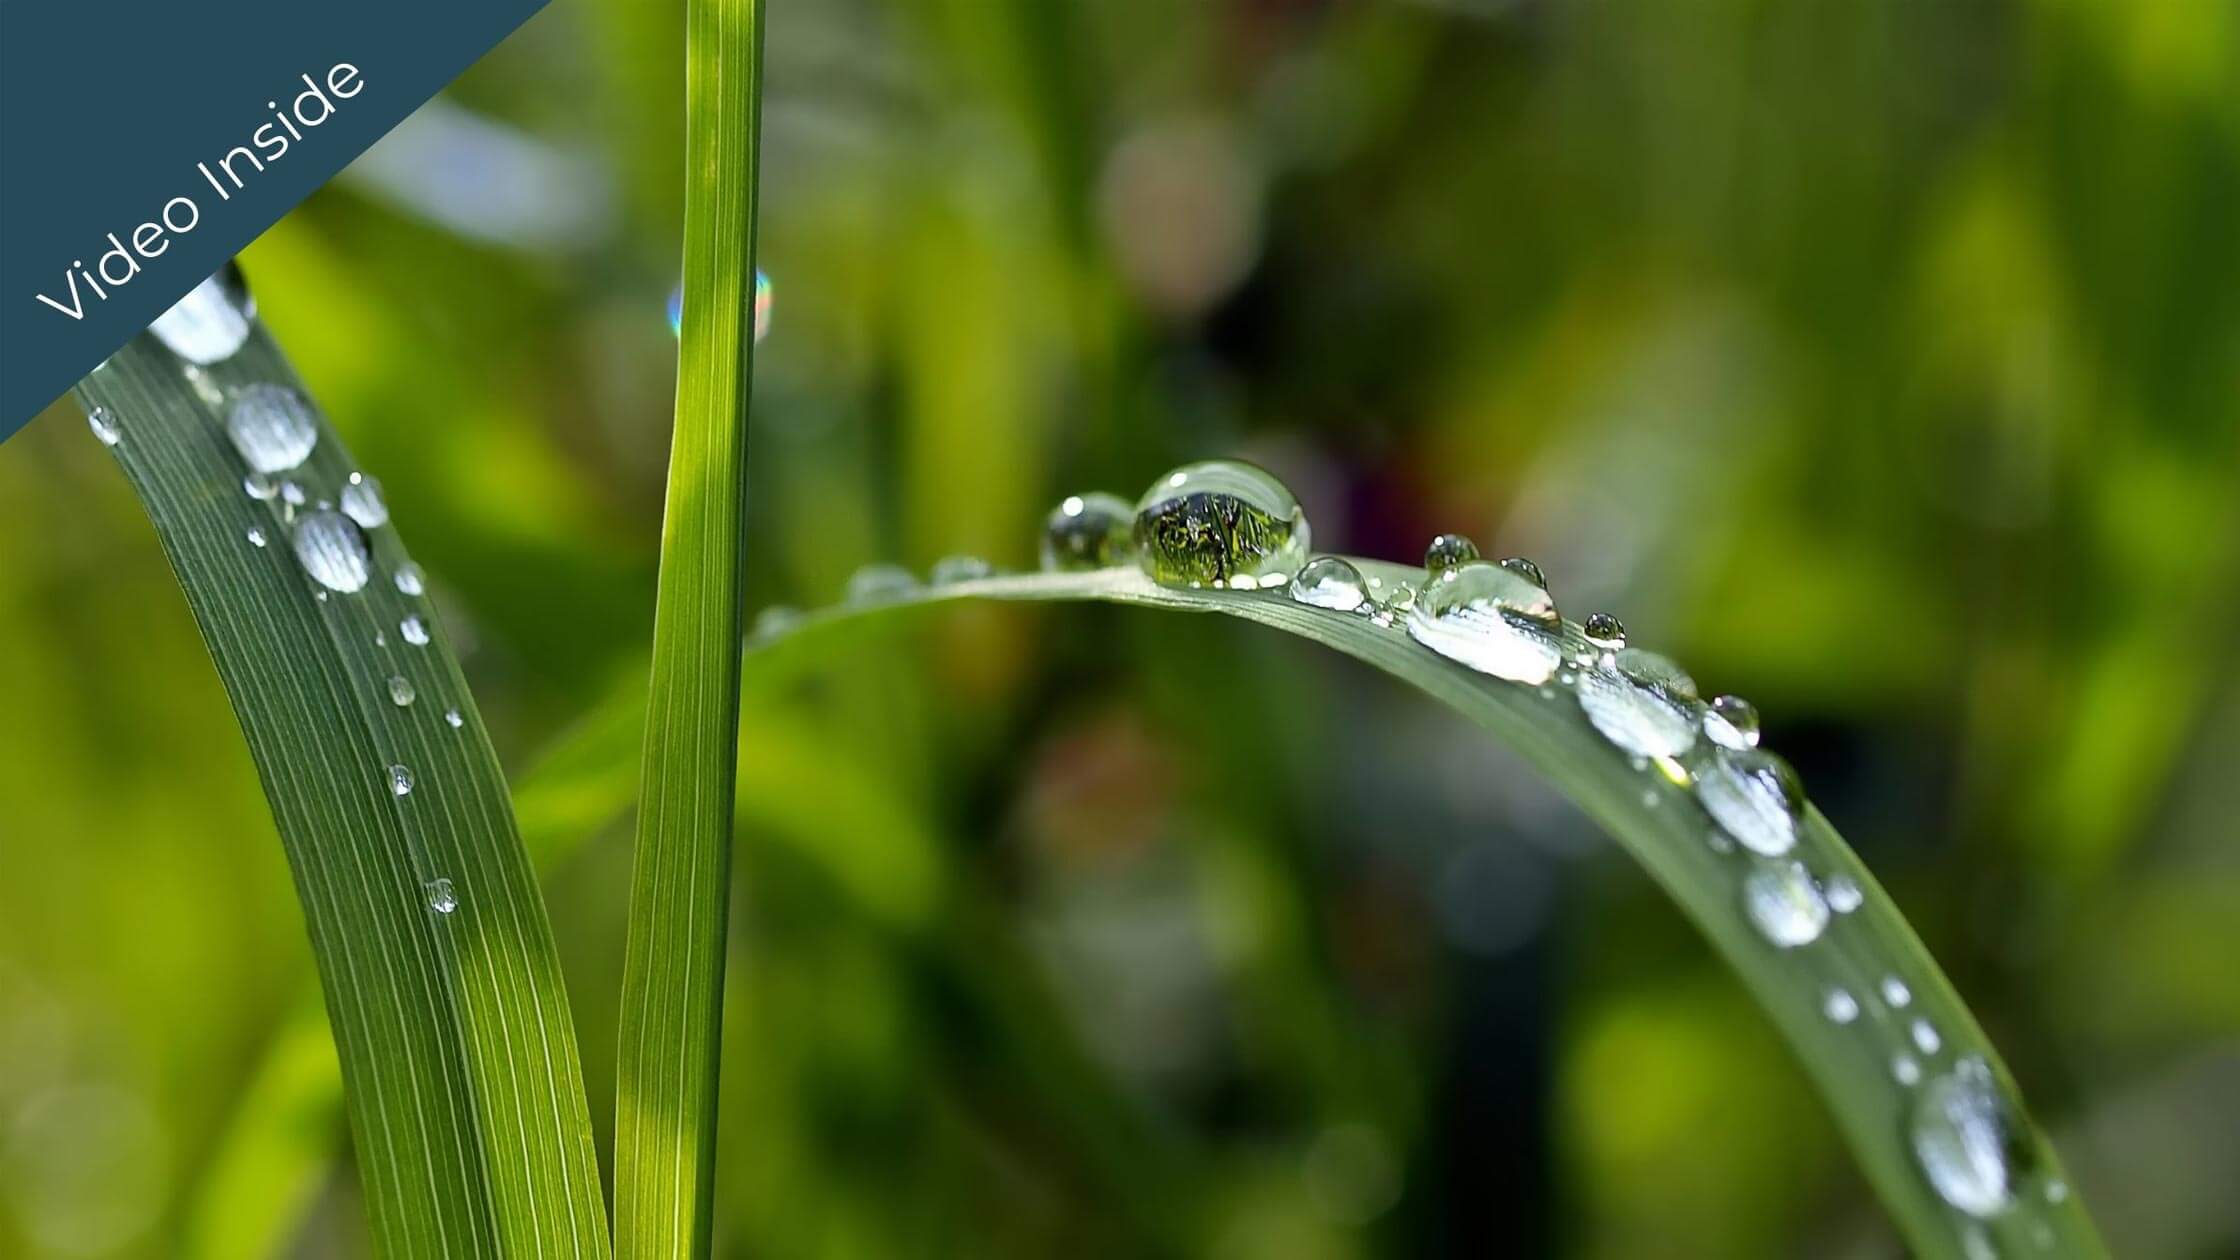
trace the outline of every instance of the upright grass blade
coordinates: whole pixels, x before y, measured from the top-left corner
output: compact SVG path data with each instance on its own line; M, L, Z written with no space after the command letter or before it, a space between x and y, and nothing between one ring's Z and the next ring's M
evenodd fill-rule
M154 523L241 723L295 876L347 1090L347 1110L378 1249L390 1256L604 1255L607 1242L600 1184L570 1018L547 920L510 811L504 781L456 665L385 511L261 328L250 328L246 344L198 368L148 335L127 346L78 388ZM309 456L251 487L242 449L294 449L310 439ZM247 398L277 407L239 443L227 437L227 416ZM325 538L307 565L298 545ZM365 522L362 529L333 510L340 502ZM317 567L341 584L315 581Z
M1233 616L1294 634L1368 662L1487 728L1604 827L1678 903L1738 973L1813 1078L1873 1186L1916 1252L1925 1256L2100 1255L2105 1251L2051 1146L2028 1119L1998 1054L1894 905L1824 817L1808 807L1792 858L1828 887L1845 880L1858 889L1858 904L1833 915L1806 948L1784 948L1751 922L1742 887L1751 858L1733 850L1675 777L1688 767L1637 763L1598 733L1566 688L1512 684L1460 666L1367 615L1306 605L1277 592L1181 589L1157 586L1132 568L988 578L919 589L883 604L854 605L809 616L751 653L748 686L774 685L798 668L829 660L836 640L878 634L903 613L954 600L1101 601ZM1351 563L1386 590L1422 578L1421 569L1355 558ZM1954 1089L1980 1079L1982 1090ZM1570 641L1586 643L1574 624Z
M661 557L619 1035L615 1205L617 1251L631 1257L703 1255L710 1249L718 1059L736 761L747 401L751 376L755 213L762 35L761 0L689 0L687 36L687 195L680 360Z

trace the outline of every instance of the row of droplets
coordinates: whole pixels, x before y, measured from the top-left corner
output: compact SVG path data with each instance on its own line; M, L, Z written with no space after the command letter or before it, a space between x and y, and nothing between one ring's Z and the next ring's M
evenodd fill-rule
M230 359L246 345L254 328L255 306L237 267L230 266L203 282L152 324L149 330L180 360L183 374L200 397L220 413L227 437L248 468L240 486L247 498L271 507L303 572L315 582L314 598L324 604L332 594L356 595L370 584L375 564L364 531L388 525L390 514L378 480L352 471L332 499L314 496L301 469L319 446L320 426L309 400L290 386L260 382L226 390L202 370ZM89 428L103 445L115 447L125 440L125 426L110 408L96 405L88 410ZM437 876L422 885L427 906L447 916L460 904L452 880ZM397 592L414 600L425 594L425 576L418 566L406 560L390 576ZM427 621L415 611L399 619L396 632L405 644L422 649L433 641ZM383 682L388 702L399 709L413 707L419 698L415 685L402 673L391 673ZM399 799L411 795L416 784L413 770L401 761L388 763L382 772L389 791ZM244 531L247 544L261 551L273 541L263 525L252 525ZM453 730L463 730L466 716L455 706L444 709L441 720ZM387 629L376 629L374 646L387 647Z
M1540 567L1520 556L1488 562L1468 537L1445 533L1431 540L1420 574L1399 581L1370 575L1342 556L1312 554L1309 522L1293 494L1274 475L1248 463L1225 460L1188 464L1158 478L1133 504L1102 491L1068 496L1046 517L1039 553L1045 571L1087 571L1133 565L1161 586L1279 593L1299 604L1403 629L1412 640L1465 668L1555 697L1567 691L1602 738L1664 783L1643 796L1654 807L1671 787L1688 791L1712 823L1706 840L1720 854L1746 850L1738 882L1741 913L1763 939L1782 951L1809 946L1866 900L1858 880L1839 870L1819 880L1796 855L1803 833L1804 791L1787 762L1761 744L1756 707L1734 694L1703 701L1692 677L1663 655L1628 646L1624 625L1613 615L1596 612L1577 625L1564 621ZM1944 1049L1944 1037L1927 1017L1905 1015L1913 994L1904 980L1888 974L1873 994L1903 1027L1907 1048L1890 1061L1893 1078L1915 1093L1908 1122L1912 1147L1926 1180L1946 1203L1973 1218L1992 1218L2013 1208L2034 1156L2018 1113L1983 1057L1963 1056L1924 1084L1924 1062ZM847 603L859 606L903 599L920 587L914 573L878 563L859 570L848 582ZM993 575L985 560L959 555L937 563L927 579L936 587ZM1851 1025L1862 1015L1862 999L1842 987L1826 990L1820 1013L1836 1025ZM783 633L800 618L791 608L774 607L756 621L759 637ZM2067 1188L2048 1180L2042 1193L2057 1203Z

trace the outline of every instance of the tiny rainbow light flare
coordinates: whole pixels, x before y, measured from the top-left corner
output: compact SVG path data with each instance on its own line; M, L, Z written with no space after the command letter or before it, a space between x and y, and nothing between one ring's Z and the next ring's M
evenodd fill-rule
M754 304L754 340L758 343L768 336L772 323L774 299L773 287L767 275L758 268L755 275ZM667 303L667 317L673 335L681 336L684 291L681 282L671 290Z

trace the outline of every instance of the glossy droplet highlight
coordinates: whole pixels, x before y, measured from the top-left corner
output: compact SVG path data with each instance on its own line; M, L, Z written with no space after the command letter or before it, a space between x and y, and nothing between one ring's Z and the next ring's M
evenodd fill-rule
M844 597L849 604L858 606L891 602L907 596L918 588L917 577L907 570L894 564L874 563L859 568L847 581Z
M195 365L208 365L223 361L239 351L250 335L255 308L239 268L229 263L223 270L201 282L150 325L150 329L172 353Z
M464 717L458 708L449 708L444 715L444 721L454 729L462 728L464 724Z
M1114 494L1092 492L1063 499L1046 518L1040 546L1040 563L1044 571L1086 571L1128 564L1133 554L1134 508Z
M307 399L291 388L270 384L250 385L234 393L227 407L226 428L233 445L254 471L270 474L296 468L311 454L318 441L318 425Z
M1921 1069L1917 1060L1906 1054L1900 1054L1894 1058L1891 1065L1893 1077L1902 1085L1911 1086L1917 1084L1921 1078Z
M1857 1000L1847 991L1841 988L1832 988L1826 994L1823 1003L1823 1012L1831 1022L1841 1025L1851 1024L1857 1017L1860 1010Z
M1539 610L1554 611L1544 588L1512 570L1480 561L1459 565L1418 592L1408 616L1408 634L1426 647L1473 670L1510 681L1538 686L1554 674L1561 660L1560 642Z
M1299 603L1340 612L1350 612L1361 608L1366 600L1362 575L1354 565L1341 557L1323 556L1309 561L1293 579L1288 589L1290 598Z
M934 564L929 572L929 583L935 586L946 586L985 579L993 575L993 566L986 560L976 556L959 554L943 557Z
M115 446L121 438L121 432L112 413L106 407L94 406L86 412L89 427L94 436L105 446Z
M279 489L279 495L283 502L290 507L301 507L306 501L306 495L300 484L291 480L282 483Z
M452 881L447 878L438 878L428 882L426 886L427 902L429 908L437 913L448 915L455 911L458 905L458 901Z
M401 798L410 794L414 785L413 775L408 767L400 763L388 766L388 777L391 790L394 795Z
M2014 1188L2024 1169L2028 1148L2022 1124L1983 1058L1970 1056L1924 1087L1915 1103L1910 1126L1911 1146L1924 1175L1939 1196L1955 1208L1977 1218L1990 1218L2007 1210L2014 1203Z
M1859 908L1863 901L1863 894L1859 885L1848 875L1839 873L1829 877L1824 884L1824 895L1831 909L1838 914L1848 914Z
M352 593L363 589L370 575L370 558L365 540L356 523L338 513L326 511L306 514L295 527L294 548L299 561L310 576L324 587L337 592Z
M1546 591L1549 585L1544 573L1536 563L1524 557L1512 556L1499 560L1499 566L1526 578L1535 585Z
M425 622L415 614L402 619L399 624L400 633L406 642L414 646L426 646L430 640L430 635Z
M1598 647L1611 652L1624 648L1626 640L1626 631L1621 621L1613 615L1599 612L1590 615L1583 624L1582 629L1587 639Z
M279 492L278 486L267 473L252 471L244 477L243 485L244 493L252 499L264 502L269 502L276 498Z
M1635 649L1618 650L1611 667L1582 670L1576 681L1576 695L1591 724L1613 744L1630 753L1646 757L1678 757L1694 746L1698 727L1692 712L1695 701L1695 683L1668 658Z
M267 538L261 528L252 526L246 532L247 541L255 547L262 549L267 545Z
M1910 1003L1912 995L1908 986L1901 980L1894 976L1888 976L1881 983L1880 988L1883 999L1887 1005L1894 1009L1904 1008Z
M1697 793L1702 806L1724 830L1747 849L1770 856L1784 853L1794 846L1804 799L1802 787L1786 762L1773 753L1755 749L1735 750L1722 748L1698 774Z
M400 675L392 675L387 682L388 690L394 704L398 707L408 707L413 703L416 695L414 687L410 680Z
M1288 488L1266 470L1242 461L1220 460L1185 465L1158 479L1137 502L1133 520L1133 538L1138 562L1146 574L1161 585L1251 590L1284 585L1305 563L1311 540L1307 517Z
M398 567L394 576L394 585L399 592L411 596L418 596L424 593L425 587L424 573L415 563L407 562Z
M1941 1047L1941 1037L1934 1026L1928 1020L1916 1018L1910 1027L1910 1035L1917 1048L1925 1055L1934 1055Z
M341 492L340 502L341 510L364 528L375 528L387 523L390 515L378 480L353 471Z
M1759 742L1760 734L1758 713L1751 703L1736 695L1721 695L1713 700L1703 716L1703 732L1715 743L1727 749L1741 750L1755 747Z
M1434 537L1426 549L1423 565L1427 576L1435 578L1448 570L1479 559L1481 554L1476 544L1468 536L1452 533L1444 533Z
M1743 880L1743 900L1749 919L1766 939L1780 948L1795 948L1818 939L1829 920L1829 909L1805 868L1795 861L1759 864Z

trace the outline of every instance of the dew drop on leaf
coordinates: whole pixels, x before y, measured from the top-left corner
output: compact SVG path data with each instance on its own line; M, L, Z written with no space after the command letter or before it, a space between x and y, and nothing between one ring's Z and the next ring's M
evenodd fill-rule
M1894 1009L1904 1008L1910 1003L1912 995L1908 986L1901 980L1894 976L1888 976L1882 981L1880 987L1883 999L1887 1005Z
M256 308L237 265L230 264L202 282L152 322L149 328L172 353L194 365L208 365L223 361L238 352L249 337Z
M986 560L977 556L960 554L941 557L929 570L929 583L934 586L944 586L985 579L993 575L993 566Z
M799 610L787 605L771 605L761 610L756 617L752 629L753 637L761 641L774 638L787 632L800 622L802 615Z
M1923 1173L1938 1195L1955 1208L1979 1219L1999 1215L2014 1203L2014 1188L2025 1168L2028 1145L2018 1115L1982 1057L1968 1056L1949 1072L1927 1083L1916 1100L1910 1124L1910 1141Z
M1695 704L1695 686L1692 680L1666 657L1634 649L1617 651L1611 668L1594 668L1580 672L1575 690L1582 709L1599 732L1624 751L1644 757L1680 757L1696 744L1697 722L1691 710Z
M399 707L408 707L413 703L416 695L414 687L410 680L401 675L392 675L388 680L388 690L394 704Z
M1425 550L1424 569L1428 577L1436 578L1447 570L1480 559L1480 550L1471 539L1461 534L1444 533L1434 537Z
M1852 1023L1859 1014L1859 1003L1848 991L1839 987L1830 989L1825 996L1823 1003L1823 1012L1831 1022L1841 1025Z
M350 594L363 589L370 575L370 558L364 537L355 522L337 513L329 511L306 514L295 527L294 550L305 571L316 581L331 590Z
M903 598L918 588L917 578L906 569L894 564L874 563L858 568L846 582L845 601L854 607L890 602Z
M423 595L425 588L424 574L419 566L408 561L400 565L394 575L394 585L399 592L411 596Z
M1545 591L1549 585L1544 573L1536 563L1522 556L1513 556L1499 560L1500 567L1517 573Z
M1715 743L1725 748L1739 750L1756 747L1760 737L1759 718L1755 707L1741 697L1729 694L1717 697L1712 701L1703 718L1704 733Z
M446 723L455 729L463 727L464 721L462 713L456 708L446 709L444 716Z
M243 485L244 493L252 499L264 502L271 502L279 494L279 487L268 474L258 471L252 471L244 477Z
M275 384L254 384L236 391L228 402L225 427L234 446L254 471L271 474L292 469L302 464L318 444L318 426L309 402L295 389Z
M427 901L429 908L437 913L448 915L455 911L458 905L457 897L452 881L447 878L437 878L426 885Z
M400 633L406 642L415 646L426 646L430 640L430 634L424 621L418 615L408 615L399 622Z
M1611 614L1598 612L1590 615L1583 624L1582 628L1587 640L1606 651L1614 652L1625 647L1626 631L1621 621Z
M1848 914L1859 908L1863 901L1863 894L1859 884L1848 875L1839 873L1828 878L1824 885L1824 895L1831 909L1839 914Z
M1451 569L1417 593L1408 621L1409 636L1433 651L1473 670L1510 681L1536 686L1553 676L1561 661L1561 646L1551 626L1555 611L1543 588L1514 571L1481 561L1466 563Z
M378 480L353 471L341 492L340 503L342 511L364 528L375 528L385 524L389 519L389 513Z
M1707 813L1744 847L1769 856L1786 852L1795 844L1804 798L1801 786L1786 762L1773 753L1756 749L1735 750L1722 748L1698 774L1698 797Z
M1941 1037L1934 1026L1928 1020L1917 1018L1910 1027L1910 1035L1917 1048L1924 1054L1934 1055L1941 1047Z
M1757 865L1743 878L1743 902L1750 920L1767 940L1781 948L1794 948L1818 939L1829 920L1829 909L1806 869L1797 862L1774 862Z
M1239 460L1216 460L1184 465L1159 478L1139 499L1133 515L1133 537L1138 563L1152 580L1164 586L1250 590L1283 586L1305 564L1312 536L1306 515L1289 489L1270 472Z
M1363 579L1357 567L1340 556L1322 556L1309 561L1292 580L1288 589L1290 598L1299 603L1340 612L1350 612L1361 608L1366 600Z
M247 541L254 547L261 549L267 545L267 539L261 528L252 526L246 532Z
M1133 508L1117 496L1099 491L1065 497L1046 518L1040 543L1040 565L1044 571L1082 571L1108 568L1128 563L1133 556Z
M399 763L388 766L388 779L392 794L400 798L409 795L413 789L414 781L412 773L407 766Z
M102 406L93 406L86 412L89 428L96 438L105 446L116 446L121 437L121 431L112 412Z

